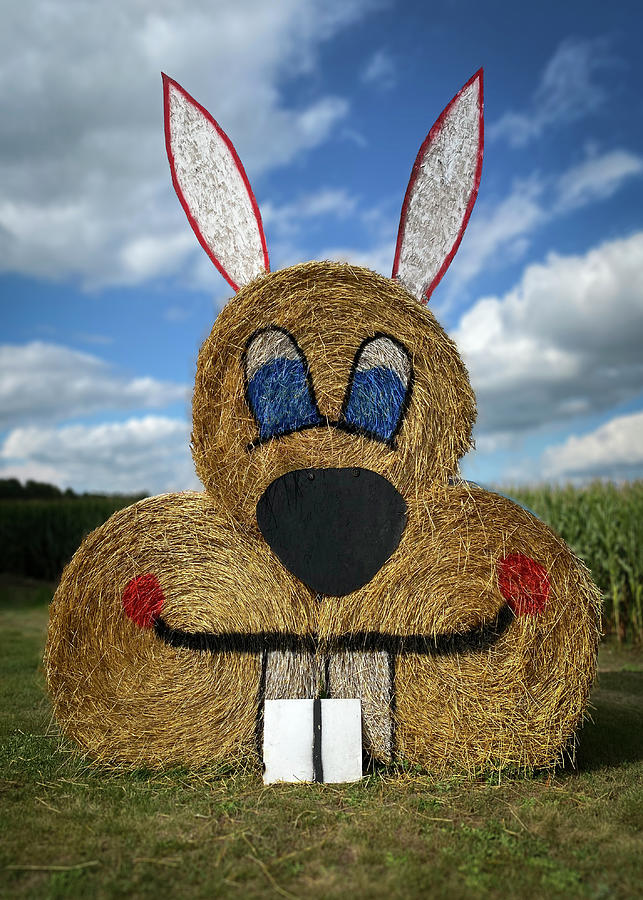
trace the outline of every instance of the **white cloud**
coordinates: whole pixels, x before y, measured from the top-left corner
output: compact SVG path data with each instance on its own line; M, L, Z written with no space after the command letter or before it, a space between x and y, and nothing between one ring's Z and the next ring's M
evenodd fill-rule
M374 84L383 89L390 89L396 84L396 67L390 55L387 51L380 49L373 54L362 71L361 76L361 80L367 84Z
M115 372L99 357L54 344L37 341L22 345L0 345L0 430L18 424L68 419L108 409L162 408L178 401L187 401L189 392L187 386L162 381L149 377L128 378Z
M189 319L193 311L185 306L178 306L174 305L167 308L164 312L164 317L167 321L175 324L184 322Z
M479 428L481 433L518 433L604 410L639 394L643 381L643 355L640 348L643 331L643 231L626 238L604 243L580 256L550 255L544 263L527 267L519 283L504 296L480 298L463 317L453 335L467 365L479 405Z
M566 212L583 206L591 202L611 197L629 177L640 175L643 171L643 158L620 148L602 155L592 155L581 163L565 172L558 180L557 191L558 197L557 206L559 211Z
M382 206L361 207L356 197L344 190L327 188L301 197L290 204L277 207L269 204L266 218L269 233L273 228L281 239L271 243L271 260L273 270L311 259L310 254L300 246L301 233L311 219L324 218L343 220L350 217L365 229L371 240L371 244L361 248L351 246L333 245L325 247L315 254L315 259L345 262L366 267L389 277L391 273L395 247L394 238L396 223Z
M527 248L529 238L547 219L548 213L542 201L544 186L542 180L535 177L517 182L508 195L496 204L481 204L474 219L469 223L464 239L453 264L453 270L450 277L448 294L444 297L437 296L437 309L442 308L455 298L459 298L465 288L486 266L500 260L504 263L523 255Z
M631 414L615 417L592 432L582 436L571 435L562 445L548 447L541 458L544 477L559 480L588 480L594 478L605 478L613 480L625 480L643 477L643 411Z
M394 240L390 240L378 244L370 249L362 250L354 248L338 247L330 247L323 251L316 257L320 260L328 260L351 263L355 265L362 266L389 277L391 275L395 246Z
M120 271L128 273L127 279L136 282L171 273L177 269L183 261L194 249L194 235L190 228L173 235L144 235L139 238L132 238L130 242L124 245L119 253Z
M74 335L77 340L87 344L96 345L107 346L112 344L114 340L113 337L103 334L95 333L79 332Z
M357 205L356 198L343 189L333 188L324 188L312 193L301 196L291 203L278 206L268 202L262 205L261 213L263 222L267 229L274 228L279 234L297 233L303 221L317 218L332 217L343 219L354 213Z
M518 260L527 252L532 236L547 223L597 201L611 198L630 178L643 175L643 158L623 149L615 149L601 154L595 152L579 163L573 165L556 178L533 175L514 184L509 194L495 204L481 204L467 229L466 235L455 259L445 296L438 295L432 304L438 312L442 312L456 300L461 300L465 288L486 267Z
M562 42L546 65L539 84L533 95L530 105L526 112L509 111L487 129L489 139L505 138L513 147L523 146L533 139L540 137L547 128L560 124L568 124L596 111L605 101L606 95L603 89L594 79L596 72L614 63L608 54L606 41L602 38L592 39L579 39L571 38Z
M281 0L271 5L261 0L194 0L187 6L163 0L114 0L110 3L87 3L82 0L35 0L31 3L9 4L0 34L0 101L2 108L3 134L0 158L4 173L0 213L0 269L53 278L77 277L87 285L128 284L179 269L200 252L171 189L162 133L160 69L166 70L212 111L231 136L252 179L265 170L286 163L327 139L349 110L346 98L321 94L296 107L285 106L280 89L285 82L314 70L320 44L373 8L378 0Z
M189 427L187 422L160 416L147 416L122 422L97 425L71 425L55 428L33 426L17 428L9 433L0 449L0 477L32 478L56 484L62 488L70 487L78 491L96 491L110 493L153 493L199 487L189 453Z

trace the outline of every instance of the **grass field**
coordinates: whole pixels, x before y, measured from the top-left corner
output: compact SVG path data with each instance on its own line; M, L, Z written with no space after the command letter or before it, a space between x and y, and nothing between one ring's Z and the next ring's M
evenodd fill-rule
M640 651L609 645L602 647L599 682L593 694L593 722L584 726L576 768L529 779L469 782L455 779L444 781L413 773L371 776L355 786L283 785L264 788L258 775L218 772L117 773L101 771L85 763L58 740L44 692L41 663L51 585L6 577L0 583L1 801L0 896L33 898L195 897L410 898L539 898L548 897L627 898L640 896L643 758L643 658Z

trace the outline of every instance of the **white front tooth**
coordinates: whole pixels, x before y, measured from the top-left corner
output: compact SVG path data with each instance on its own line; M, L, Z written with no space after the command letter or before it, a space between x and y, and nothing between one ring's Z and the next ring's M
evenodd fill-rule
M310 781L314 781L313 752L313 713L314 701L307 699L273 699L265 701L264 710L264 736L263 741L264 783Z
M264 706L264 738L263 743L264 783L310 781L341 783L360 780L362 776L361 703L360 699L324 699L320 700L298 699L267 699Z
M387 762L391 761L394 751L394 721L392 711L392 705L394 701L394 677L390 654L385 651L347 651L330 655L328 668L329 682L329 692L332 697L357 697L361 699L364 749L374 758Z
M321 760L324 783L341 783L357 781L362 777L362 707L360 699L322 699L320 703L321 709Z
M320 684L324 676L324 660L311 651L268 651L264 695L266 699L313 699L318 696Z
M318 699L320 691L327 694L329 687L328 681L333 659L305 651L269 651L264 658L265 671L263 717L263 741L264 783L306 781L321 781L337 783L359 780L362 776L362 704L358 696L339 699ZM344 693L351 688L347 683L341 685Z

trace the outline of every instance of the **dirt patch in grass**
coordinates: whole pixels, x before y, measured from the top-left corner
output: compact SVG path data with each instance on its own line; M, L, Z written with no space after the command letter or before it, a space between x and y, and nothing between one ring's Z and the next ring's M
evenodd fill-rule
M50 585L0 580L1 812L3 839L0 851L0 892L7 897L235 897L374 898L453 897L633 897L640 887L640 828L642 821L643 660L640 652L608 646L601 649L600 679L592 697L593 717L581 734L576 768L526 779L442 780L411 772L370 776L357 785L281 785L264 787L257 775L219 770L121 773L98 770L59 741L44 693L40 666Z

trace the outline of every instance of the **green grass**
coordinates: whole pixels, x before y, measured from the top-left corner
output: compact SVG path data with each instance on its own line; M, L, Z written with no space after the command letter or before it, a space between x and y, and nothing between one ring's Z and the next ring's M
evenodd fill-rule
M611 645L602 648L600 682L593 695L594 719L582 732L577 769L529 779L493 781L438 780L417 774L371 776L355 786L283 785L264 787L257 776L212 771L120 774L91 767L59 741L43 689L41 659L51 585L5 578L0 584L1 799L0 896L29 898L200 897L406 898L423 897L466 898L627 898L637 896L640 880L643 769L641 759L643 660L639 651Z

